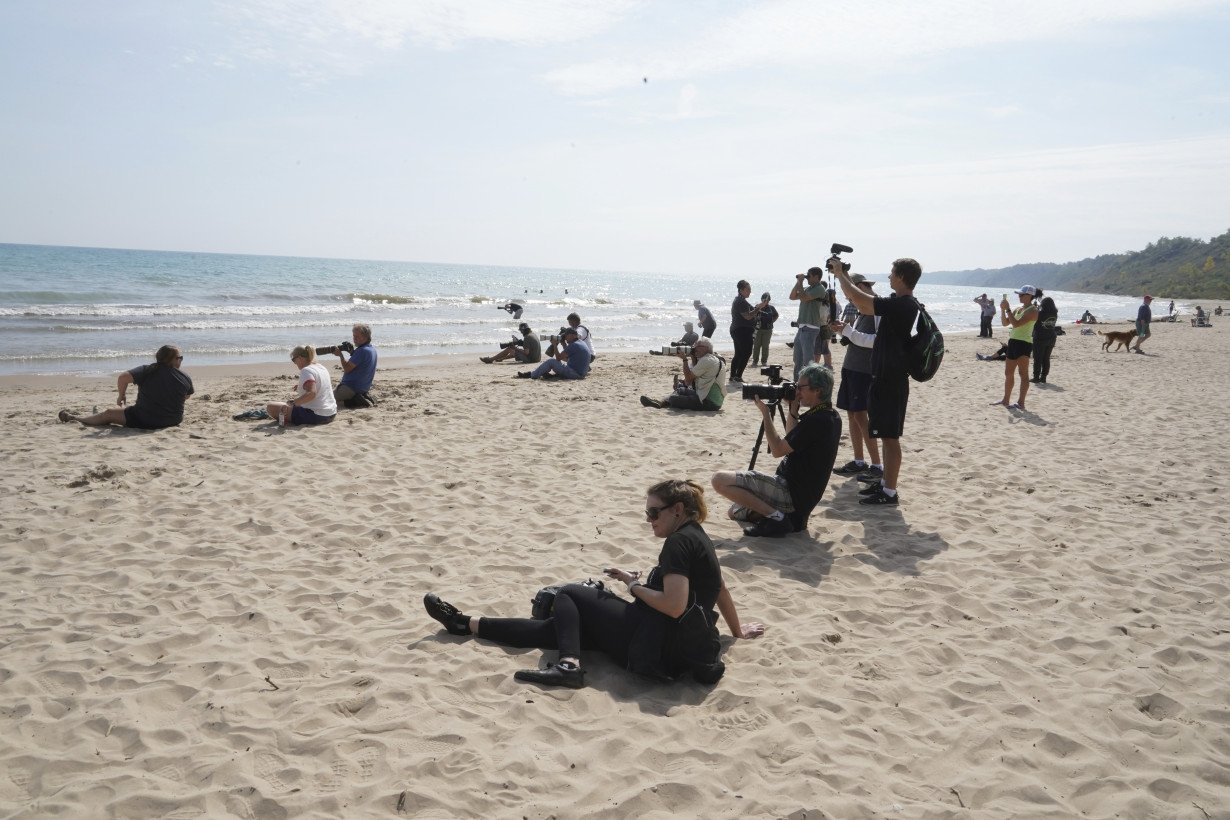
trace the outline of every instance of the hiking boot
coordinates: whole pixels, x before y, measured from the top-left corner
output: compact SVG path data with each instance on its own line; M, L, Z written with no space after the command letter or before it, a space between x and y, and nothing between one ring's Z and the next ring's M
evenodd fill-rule
M877 491L873 494L868 495L858 501L862 505L890 505L895 506L899 504L899 493L889 496L883 492L882 487L877 486Z
M642 395L640 398L640 403L645 407L660 409L665 406L661 401L652 399L647 396Z
M745 534L752 537L780 538L793 532L793 525L787 517L779 520L771 518L764 518L754 525L744 529Z
M852 460L840 467L834 468L832 472L837 475L846 476L856 475L863 472L870 467L865 462L861 464L856 461Z
M883 468L869 465L864 471L858 474L857 481L864 483L877 483L881 481L883 477Z
M441 623L450 634L463 636L472 634L469 624L469 617L461 613L455 606L443 601L435 593L429 593L424 596L423 603L429 616Z
M555 663L543 669L519 670L513 675L516 680L548 686L560 686L576 689L584 687L584 672L579 667Z
M882 487L882 482L878 481L868 485L859 491L859 496L869 496L880 492Z

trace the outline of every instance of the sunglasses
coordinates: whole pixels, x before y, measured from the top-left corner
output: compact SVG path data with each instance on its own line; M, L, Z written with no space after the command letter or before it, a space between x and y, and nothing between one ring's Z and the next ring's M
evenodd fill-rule
M661 506L650 506L645 509L645 514L648 521L656 521L664 510L668 509L671 505L665 505Z

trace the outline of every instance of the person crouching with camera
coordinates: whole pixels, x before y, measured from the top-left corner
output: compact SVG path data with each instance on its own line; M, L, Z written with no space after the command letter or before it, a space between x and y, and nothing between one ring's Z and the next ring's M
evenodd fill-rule
M577 327L568 327L563 329L561 340L563 347L556 353L554 358L548 358L533 371L521 371L515 374L515 378L530 378L536 380L546 377L555 377L572 380L584 379L590 370L592 355L589 348L579 338Z
M339 358L343 375L333 394L336 405L354 409L375 406L375 401L368 395L376 373L378 357L377 351L372 345L372 332L370 326L365 324L355 324L352 328L353 348L349 359L344 355L347 351L341 346L334 347L331 352Z
M755 523L744 531L750 536L778 537L805 529L808 517L826 489L836 457L842 428L840 416L832 407L833 373L819 364L813 363L802 367L785 415L785 437L780 436L775 428L773 406L757 396L755 402L763 418L764 434L771 455L782 459L773 475L751 470L714 473L711 486L720 494L733 502L727 514L732 520Z
M336 415L337 405L331 387L329 371L315 360L315 349L310 346L299 346L292 350L291 360L300 369L296 395L289 403L269 403L266 408L270 417L276 420L280 426L295 425L316 425L332 423Z
M692 347L690 352L679 352L683 367L683 376L673 393L660 401L644 396L640 397L641 404L647 407L707 411L720 411L724 398L724 392L720 379L720 374L726 362L714 352L711 338L701 337Z
M540 340L527 323L521 323L518 328L524 338L519 340L515 339L509 342L501 344L502 351L491 357L480 357L480 361L489 364L513 358L519 363L539 363L542 359L542 349Z

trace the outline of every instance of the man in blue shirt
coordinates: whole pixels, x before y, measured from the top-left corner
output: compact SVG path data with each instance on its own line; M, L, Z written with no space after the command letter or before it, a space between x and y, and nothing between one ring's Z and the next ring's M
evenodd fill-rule
M1137 334L1135 344L1132 350L1137 353L1143 354L1140 348L1141 344L1151 336L1150 328L1152 315L1150 305L1153 297L1146 294L1139 308L1135 326Z
M528 371L517 372L516 377L538 379L551 376L574 380L585 378L590 369L592 355L588 347L581 341L576 327L567 327L563 333L564 347L552 358L547 359L532 372Z
M371 328L365 324L355 324L352 329L352 339L355 347L348 361L343 350L337 347L333 348L333 353L339 357L344 374L334 391L334 397L338 405L352 408L373 406L374 402L367 395L373 382L377 366L377 352L371 343Z

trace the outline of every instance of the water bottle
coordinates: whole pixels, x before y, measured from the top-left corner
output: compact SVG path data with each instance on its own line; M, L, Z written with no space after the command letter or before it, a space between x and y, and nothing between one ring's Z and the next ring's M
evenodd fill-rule
M284 406L280 409L278 419L279 427L285 427L286 423L286 407Z

